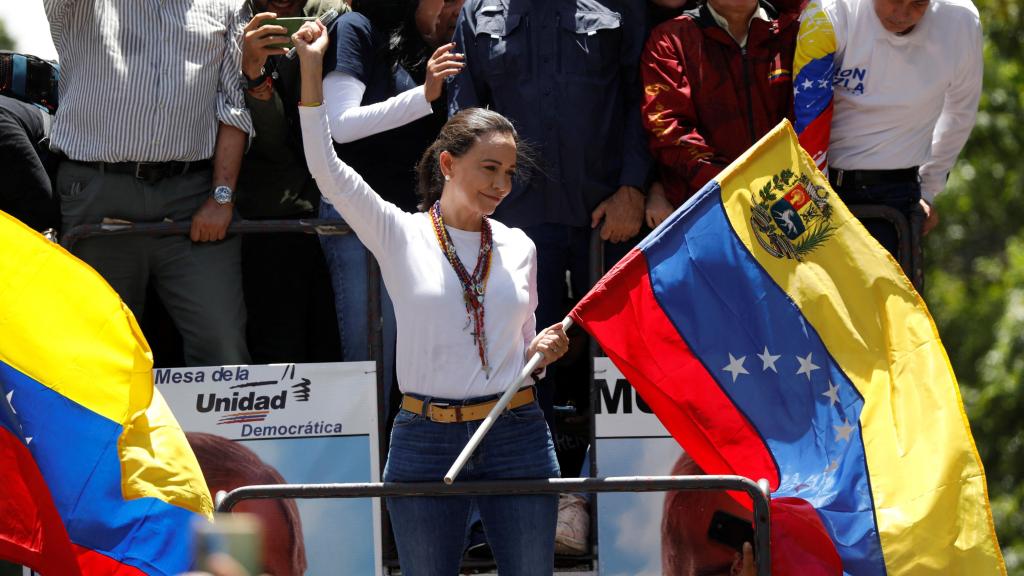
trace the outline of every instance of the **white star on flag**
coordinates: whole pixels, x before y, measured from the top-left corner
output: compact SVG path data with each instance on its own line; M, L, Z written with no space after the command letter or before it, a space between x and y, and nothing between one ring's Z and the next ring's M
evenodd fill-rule
M824 88L828 87L828 80L826 79L822 79L818 81L819 87Z
M809 89L814 87L814 82L808 79L805 79L802 84L803 89Z
M829 380L829 390L821 394L827 397L830 399L830 405L834 405L839 403L839 397L838 395L839 387L835 385Z
M797 375L804 374L806 375L808 380L810 380L812 371L820 368L811 361L812 353L808 353L806 358L797 357L800 367L796 373Z
M838 467L838 461L836 460L832 460L826 468L824 472L827 474L832 472L836 470Z
M723 368L723 370L731 373L733 382L735 382L739 374L750 374L744 367L743 364L745 360L745 356L742 356L736 359L730 352L729 357L729 364Z
M763 353L757 355L761 360L763 364L763 371L767 371L769 369L777 373L777 370L775 366L775 362L782 356L780 355L771 355L766 346L765 347Z
M851 434L854 429L853 427L849 425L848 421L844 421L844 423L840 426L833 426L836 431L836 435L835 440L838 441L843 440L848 441Z
M17 414L17 413L13 406L13 390L8 393L6 397L8 405L9 405L12 412L12 413Z

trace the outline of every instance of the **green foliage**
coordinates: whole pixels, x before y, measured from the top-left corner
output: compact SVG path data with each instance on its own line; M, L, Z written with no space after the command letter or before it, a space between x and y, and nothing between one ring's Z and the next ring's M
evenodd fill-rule
M926 295L961 385L976 442L986 468L997 529L1011 575L1024 571L1024 517L1019 512L1024 506L1024 427L1020 426L1024 407L1024 235L1020 222L1024 215L1024 172L1020 160L1024 152L1021 121L1024 116L1024 43L1020 40L1024 24L1023 0L976 0L986 37L984 87L977 124L945 191L936 204L943 223L927 239L926 249L929 260Z
M8 33L6 29L4 21L0 19L0 50L13 50L15 47L15 43L13 39Z

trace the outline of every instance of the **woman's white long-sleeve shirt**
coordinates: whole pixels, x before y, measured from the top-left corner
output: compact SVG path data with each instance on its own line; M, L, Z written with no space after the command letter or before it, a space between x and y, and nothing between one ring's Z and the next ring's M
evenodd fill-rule
M439 246L428 213L409 214L379 197L356 172L337 158L332 145L325 107L299 107L307 164L320 189L355 231L361 241L377 258L386 287L394 303L398 329L396 360L399 386L403 392L448 399L461 399L501 393L519 374L525 364L525 350L537 332L534 313L537 304L535 244L521 231L492 220L493 258L484 301L488 359L491 367L490 378L485 377L466 311L461 284ZM480 233L447 228L462 264L469 270L475 269L480 243Z
M423 85L412 88L381 102L365 105L360 105L366 90L365 84L355 77L340 71L332 71L324 78L324 103L327 109L329 125L333 139L339 143L352 142L402 126L429 115L432 111L431 105L426 99Z

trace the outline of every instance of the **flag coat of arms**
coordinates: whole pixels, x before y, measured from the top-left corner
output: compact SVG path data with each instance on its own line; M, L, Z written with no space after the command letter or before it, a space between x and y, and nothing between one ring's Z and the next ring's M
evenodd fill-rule
M971 435L954 374L926 306L898 266L831 191L812 159L802 150L788 121L782 123L693 197L619 262L576 307L570 316L592 334L671 433L706 472L768 479L778 501L807 503L834 546L845 574L997 574L1006 572L996 538L982 465ZM777 547L773 524L773 566L789 552Z
M192 565L191 521L212 514L212 500L194 455L174 417L152 384L152 354L132 315L114 291L94 270L4 213L0 211L0 485L5 487L0 500L0 556L33 567L45 576L98 575L177 575Z

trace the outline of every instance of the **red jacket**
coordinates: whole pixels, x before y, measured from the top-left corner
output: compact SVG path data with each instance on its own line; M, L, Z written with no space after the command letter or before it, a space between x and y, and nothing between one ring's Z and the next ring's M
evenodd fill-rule
M798 27L796 6L780 14L771 5L761 1L771 21L756 19L751 22L745 51L741 49L728 33L716 24L705 4L656 27L648 40L642 56L641 68L645 91L643 117L653 155L658 162L667 197L673 205L680 205L784 118L793 119L792 65Z

